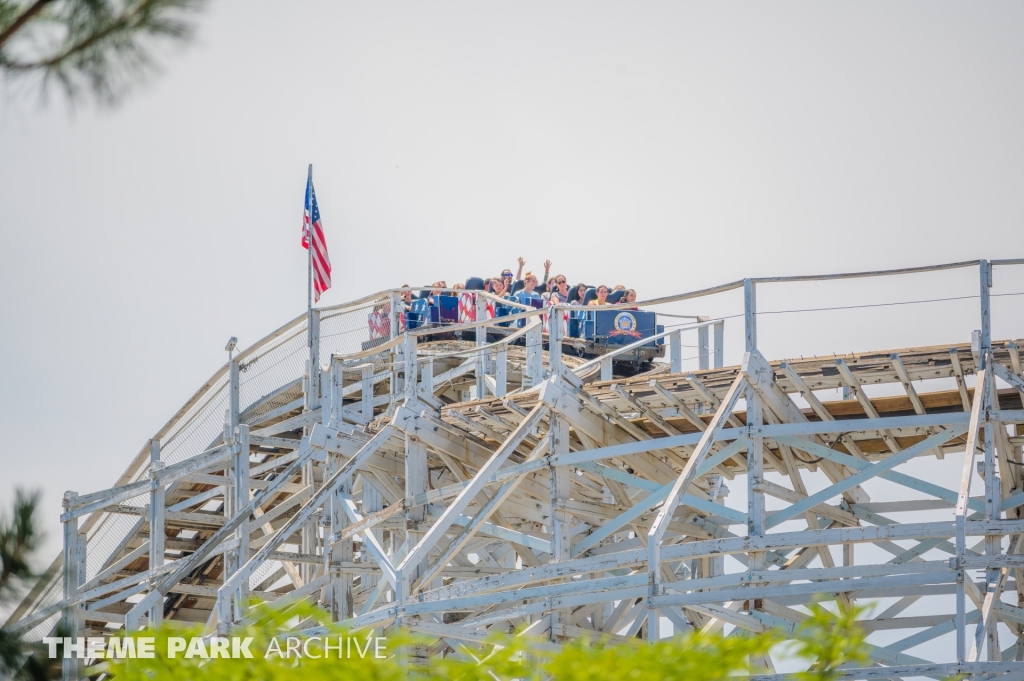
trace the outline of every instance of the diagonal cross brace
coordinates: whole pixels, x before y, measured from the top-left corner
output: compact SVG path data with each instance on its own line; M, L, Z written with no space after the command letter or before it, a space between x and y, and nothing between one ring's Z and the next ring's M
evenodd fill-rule
M168 590L205 561L221 543L231 538L238 527L252 517L255 511L270 501L302 468L312 457L316 450L324 448L329 436L327 427L316 424L308 437L303 438L296 459L263 490L258 490L250 501L230 518L192 554L181 561L177 568L169 575L161 580L151 592L141 601L133 606L126 616L126 630L134 630L141 616L165 597Z
M425 557L431 546L435 545L486 485L491 476L498 470L532 430L548 409L540 402L509 436L477 473L470 484L465 487L437 521L397 567L397 573L404 574L412 566L416 565Z
M320 508L342 483L351 477L354 471L364 464L376 453L379 448L389 440L396 430L389 424L367 442L356 454L346 461L288 521L245 565L229 577L218 590L220 596L229 594L241 584L260 565L283 543Z
M872 465L868 462L854 457L850 455L807 440L798 436L789 436L783 435L772 438L777 442L806 452L811 455L826 459L846 467L858 470L864 470ZM879 477L895 483L955 504L957 500L957 492L906 474L894 471L883 472ZM978 511L984 511L983 501L973 498L969 503L970 507Z
M766 527L773 527L796 515L800 514L865 481L878 476L900 465L964 432L966 428L962 426L953 426L934 435L882 461L867 466L856 473L786 508L769 515L766 519Z
M675 482L660 487L615 518L610 520L573 546L572 553L576 556L585 552L616 532L622 527L646 513L655 505L667 497ZM738 512L689 494L684 494L680 503L704 512L724 515L737 522L746 523L746 513L740 518ZM705 461L698 469L695 480L746 447L746 440L736 440Z
M745 377L740 373L734 381L692 454L670 491L647 535L648 549L648 568L652 586L656 586L660 567L660 547L669 523L685 492L696 478L701 464L711 450L716 438L730 417L737 401L744 393L747 382Z

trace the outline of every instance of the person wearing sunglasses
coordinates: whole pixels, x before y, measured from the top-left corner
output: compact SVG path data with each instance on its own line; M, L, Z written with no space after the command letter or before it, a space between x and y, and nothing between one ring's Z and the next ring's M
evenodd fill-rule
M566 277L560 274L551 278L549 286L549 292L544 294L543 298L548 301L553 301L558 304L564 304L569 302L570 290L568 286Z
M514 276L510 269L506 268L501 272L500 279L504 282L505 286L506 292L510 294L514 292L514 288L515 284L519 284L518 288L522 288L522 284L521 280L523 269L525 264L525 260L521 255L518 259L518 271Z
M499 278L505 285L506 289L511 288L512 284L515 280L515 278L511 270L507 269L503 270Z

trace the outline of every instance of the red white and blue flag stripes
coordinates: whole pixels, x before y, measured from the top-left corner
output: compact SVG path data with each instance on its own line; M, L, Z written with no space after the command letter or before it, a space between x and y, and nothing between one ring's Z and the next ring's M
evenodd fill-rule
M319 301L320 295L331 286L331 266L321 221L311 177L307 180L304 208L304 216L302 230L302 246L309 250L309 237L312 214L312 242L313 246L311 254L312 274L314 293L314 301Z

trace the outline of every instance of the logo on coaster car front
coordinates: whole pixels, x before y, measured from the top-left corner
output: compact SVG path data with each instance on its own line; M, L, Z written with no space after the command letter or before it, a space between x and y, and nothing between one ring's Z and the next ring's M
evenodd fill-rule
M635 317L628 312L621 312L616 315L613 324L613 329L608 336L629 336L640 339L641 335L637 330L637 322Z

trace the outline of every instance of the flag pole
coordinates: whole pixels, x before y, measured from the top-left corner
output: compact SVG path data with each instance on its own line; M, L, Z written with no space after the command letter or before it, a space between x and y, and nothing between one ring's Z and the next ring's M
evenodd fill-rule
M312 275L313 227L313 196L312 173L312 164L310 163L308 167L308 174L307 185L309 189L306 208L307 209L308 221L306 228L307 252L307 342L308 347L312 347L313 340L312 321L313 291Z

